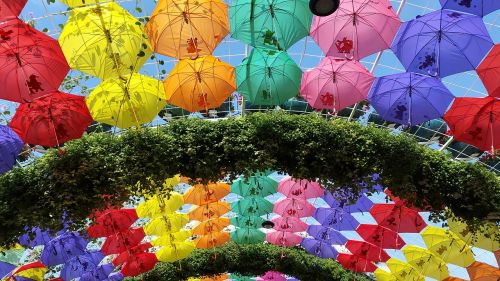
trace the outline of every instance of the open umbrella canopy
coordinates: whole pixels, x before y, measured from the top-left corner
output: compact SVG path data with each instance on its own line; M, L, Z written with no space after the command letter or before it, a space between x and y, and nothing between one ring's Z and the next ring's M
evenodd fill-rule
M398 233L418 233L426 227L427 225L418 212L407 207L394 204L376 204L370 209L370 213L380 225L392 230Z
M384 120L406 125L416 125L435 119L442 117L455 97L444 85L440 79L413 73L401 73L377 78L369 94L368 100Z
M379 225L373 224L360 224L356 230L357 233L366 241L370 243L378 246L384 249L401 249L405 244L403 238L396 232L388 228Z
M154 246L170 246L173 244L171 243L179 242L183 242L187 240L192 236L192 232L189 230L181 230L181 231L169 233L162 236L150 242Z
M254 105L280 105L299 94L302 72L299 67L286 52L254 48L248 57L244 59L240 65L236 67L236 78L237 90Z
M398 281L397 277L395 276L391 273L379 267L374 271L374 275L377 281Z
M190 220L202 221L222 216L230 211L231 211L231 204L226 202L215 202L200 206L195 207L189 211L188 215Z
M183 2L179 1L160 0L157 4L146 26L146 32L149 36L152 47L155 52L168 56L182 59L210 55L216 47L225 37L229 33L228 8L226 4L222 1L212 0L190 1Z
M312 182L308 180L302 179L294 179L288 175L280 181L278 187L278 191L284 195L289 198L294 198L307 199L320 197L324 195L324 190L318 182Z
M169 196L161 195L155 195L147 199L138 205L136 211L139 217L144 218L153 218L160 215L164 215L171 214L175 212L181 208L184 204L184 200L183 195L177 192L170 192Z
M35 247L40 245L44 245L50 241L53 237L53 232L47 229L43 230L38 227L33 227L30 229L31 228L25 227L26 233L20 236L19 239L19 244L25 247Z
M401 27L391 47L407 71L429 75L443 77L470 70L474 70L492 47L493 43L481 18L477 16L449 10L438 10L404 23Z
M314 238L321 241L327 242L330 244L336 244L341 245L345 244L348 240L346 237L337 230L333 229L333 228L320 225L310 225L307 229L307 233L313 237Z
M339 231L347 231L354 230L358 227L359 223L351 214L341 209L331 208L317 208L313 216L321 225L333 228Z
M19 266L2 279L2 281L9 281L13 280L26 281L44 281L44 276L48 269L45 265L38 261L35 262L31 262L21 266Z
M265 281L269 280L276 281L285 281L287 280L285 276L282 276L284 275L280 273L275 271L269 271L267 272L261 276L256 278L256 281Z
M326 191L322 198L330 207L344 210L344 211L349 213L364 212L368 212L374 204L365 194L360 194L357 196L357 200L353 201L350 197L355 197L354 194L349 193L345 194L339 194L331 193L330 191Z
M355 255L343 253L339 253L336 259L344 268L351 270L355 272L374 272L377 268L377 266L372 262L362 257Z
M96 218L94 224L88 227L87 231L90 237L95 238L108 236L125 230L129 228L138 218L137 214L135 209L112 209L106 211L102 214Z
M451 231L458 236L469 245L490 251L497 251L500 247L500 242L496 238L499 234L499 228L496 224L488 223L482 226L481 231L472 232L469 228L466 223L454 218L450 218L447 222Z
M428 249L441 257L445 262L457 265L463 267L467 267L475 261L474 254L468 245L455 234L451 231L431 226L429 226L419 235L421 235Z
M273 204L264 198L252 196L253 197L247 197L241 200L235 202L231 204L231 210L236 213L240 215L247 216L260 216L274 212L273 211Z
M308 1L304 0L238 0L232 1L229 12L231 32L231 36L252 46L270 49L285 50L301 39L307 37L312 18L312 14L308 7Z
M41 261L47 266L52 266L62 264L69 260L73 257L85 254L85 252L88 242L76 232L67 232L58 236L46 243L41 255Z
M13 18L17 17L20 14L27 2L27 0L18 0L14 1L10 0L0 0L0 21L2 21L6 19Z
M396 280L401 281L422 281L426 280L424 276L419 273L421 272L408 263L402 261L394 258L390 258L386 263L389 268L390 269L392 274L396 277Z
M290 232L276 231L272 231L274 232L270 232L266 233L266 241L274 245L286 247L293 247L299 244L300 244L303 239L301 236L295 233Z
M230 193L230 185L222 182L217 183L201 184L197 184L193 186L186 191L184 195L184 202L188 204L204 205L218 201Z
M485 263L479 262L474 262L474 263L467 267L467 271L471 280L478 281L488 281L499 280L500 278L500 270L497 268Z
M323 240L319 240L312 238L306 238L302 240L301 245L307 252L316 256L323 258L329 258L334 259L337 257L338 253L331 245L330 243L326 242Z
M0 99L21 103L28 102L57 90L70 69L62 52L57 41L45 34L35 29L18 18L6 21L0 24L0 30L2 30L0 44L0 81L2 85L2 89L0 89ZM2 0L1 5L0 14L5 8ZM23 2L21 1L10 1L13 2Z
M104 259L104 255L99 251L95 252L87 252L82 255L76 256L72 258L65 262L61 271L61 277L65 280L71 280L75 278L81 277L85 273L89 273L98 267L99 263Z
M246 178L243 176L234 181L231 186L231 192L239 195L244 197L249 196L256 196L265 197L273 194L277 192L278 184L275 180L268 176L263 174L263 175L256 174Z
M196 248L201 249L210 249L212 248L221 246L227 243L230 239L230 234L227 232L213 232L206 235L202 236L194 240L194 241Z
M306 200L302 199L290 198L286 198L276 202L273 209L273 212L281 216L287 216L300 218L305 217L311 217L314 213L316 208L310 203Z
M106 281L110 280L108 278L111 273L115 270L115 268L112 264L108 263L107 264L103 264L98 266L94 269L92 271L83 273L80 278L79 281L92 281L99 280Z
M390 256L381 248L373 244L369 243L365 241L349 240L345 245L348 250L353 254L363 258L370 261L379 262L384 262L390 259Z
M459 0L461 1L453 0L440 0L441 6L445 9L455 10L477 15L481 17L500 9L500 2L495 0Z
M187 214L174 213L170 214L158 216L149 221L147 225L144 228L144 232L148 235L162 236L171 233L176 232L183 228L189 221Z
M129 258L126 263L124 263L121 269L121 272L124 277L132 276L136 276L149 271L154 268L158 260L155 254L151 253L140 253Z
M311 29L311 36L327 56L338 57L345 57L352 59L359 60L367 56L383 50L389 47L400 25L400 20L388 1L352 0L341 0L338 10L329 16L323 17L314 17Z
M139 254L145 252L149 249L153 247L153 244L149 243L150 242L145 242L130 248L126 251L119 254L112 259L112 263L114 266L118 266L126 262L130 259L131 256Z
M230 225L230 219L228 218L215 218L209 220L203 221L195 227L193 228L192 233L195 235L205 235L209 234L213 232L220 232Z
M66 58L72 68L103 79L128 75L138 70L148 58L151 53L149 43L143 29L143 25L134 17L118 4L113 2L109 2L96 6L92 5L71 10L70 15L59 37L59 42Z
M14 131L8 126L0 125L0 174L4 173L12 169L16 163L16 160L23 147L24 143Z
M498 83L498 77L500 77L500 44L496 44L481 63L476 69L477 73L481 79L488 92L490 96L500 98L500 83ZM496 3L500 5L500 1Z
M258 244L264 242L266 239L266 234L258 229L252 228L240 228L235 231L231 233L231 240L239 244Z
M159 261L164 262L174 262L188 257L195 248L195 245L193 241L182 241L178 242L174 242L167 246L161 248L156 254Z
M430 251L426 249L411 245L408 245L402 250L409 264L416 268L422 275L427 276L433 278L437 280L441 280L449 276L448 268L445 262L438 256L434 254Z
M2 278L7 275L11 272L16 268L16 265L1 261L0 262L0 277L2 277Z
M119 254L137 245L142 241L145 236L145 231L141 228L130 228L128 230L111 235L107 237L101 249L102 253L106 255L115 254Z
M231 225L234 225L235 227L246 228L258 228L262 227L262 222L263 224L265 220L259 216L239 216L231 218Z
M300 218L294 217L287 217L289 216L283 217L279 216L272 219L272 221L274 224L274 229L278 231L293 232L300 232L305 231L308 227L306 223L301 220Z

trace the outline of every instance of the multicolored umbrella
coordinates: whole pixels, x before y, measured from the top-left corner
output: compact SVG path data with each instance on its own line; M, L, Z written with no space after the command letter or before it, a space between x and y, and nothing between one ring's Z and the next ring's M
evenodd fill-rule
M493 43L481 18L477 16L449 10L438 10L404 23L401 27L393 43L391 48L407 71L434 76L444 77L465 71L474 70L492 47Z
M454 264L463 267L467 267L475 261L474 254L468 245L455 234L448 230L431 226L429 226L419 235L421 235L428 249L437 254L447 263Z
M293 232L302 232L306 230L308 226L308 225L299 218L295 217L281 217L280 216L273 218L272 221L274 224L274 229L278 231Z
M296 217L300 218L305 217L309 217L313 215L316 209L313 205L306 200L302 199L290 198L286 198L277 202L276 202L273 208L273 212L279 215L284 216Z
M235 231L231 233L231 240L239 244L258 244L264 242L266 239L266 234L258 229L252 228L240 228Z
M307 199L320 197L324 195L324 190L318 182L312 182L308 180L302 179L294 179L288 175L280 181L278 187L278 192L279 192L289 198L294 198Z
M447 9L461 11L467 13L474 14L482 17L499 9L500 9L500 2L493 0L459 0L461 1L455 0L440 0L441 5L443 9Z
M372 105L384 120L406 125L416 125L435 119L442 117L454 99L454 95L444 86L440 79L413 73L401 73L377 78L369 94L368 99Z
M335 244L344 245L348 240L345 236L338 231L333 228L320 225L310 225L307 229L307 233L316 239L324 242L328 242L330 244Z
M101 249L102 253L106 255L119 254L133 247L138 245L143 239L145 235L143 228L129 228L131 229L111 235L107 237Z
M99 251L95 252L89 252L82 255L76 256L72 258L65 262L60 275L64 280L71 280L75 278L81 277L85 273L91 272L97 268L100 262L104 259L104 255Z
M23 265L19 266L2 279L2 281L11 281L15 280L24 281L44 281L44 276L48 269L45 265L38 261L35 262L33 262Z
M197 235L206 235L215 232L220 232L230 225L230 219L228 218L216 218L208 220L202 222L192 229L192 234Z
M183 228L189 221L187 214L174 213L165 215L157 216L148 222L144 227L144 232L148 235L162 236L171 233L176 232Z
M231 192L239 195L244 197L249 196L256 196L265 197L273 194L277 192L278 184L275 180L268 176L256 174L249 177L248 179L243 176L234 181L231 186Z
M349 213L341 209L331 208L317 208L313 217L322 225L333 228L339 231L346 231L355 230L360 223Z
M236 67L236 77L237 91L243 95L250 102L255 105L280 105L299 94L302 72L299 67L286 52L254 48L248 57L244 59L240 65Z
M177 192L172 192L167 195L155 195L149 198L137 206L136 211L139 217L144 218L148 217L153 218L159 215L163 215L172 214L183 206L184 202L183 195Z
M418 270L408 263L402 261L394 258L390 258L386 263L389 268L394 276L396 277L398 281L424 281L425 277L424 276L420 274L419 270Z
M380 225L392 230L398 233L418 233L426 227L427 225L423 219L417 211L411 209L404 206L400 206L395 204L376 204L370 209L370 213Z
M89 227L88 226L87 232L91 238L105 237L122 231L123 231L129 228L138 218L137 213L135 209L112 209L106 211L102 214L96 218L95 223Z
M498 77L500 77L500 44L496 44L493 48L488 54L477 68L476 70L478 75L481 79L488 92L490 96L500 98L500 83L498 83ZM496 3L500 5L500 1Z
M363 258L370 261L379 262L384 262L390 259L390 256L381 248L373 244L369 243L365 241L349 240L345 245L348 250L353 254Z
M235 202L231 204L231 210L236 213L240 215L247 216L260 216L274 212L273 211L273 204L264 198L258 197L252 196L254 197L247 197L241 200Z
M331 244L322 240L319 240L311 238L306 238L302 240L301 245L307 252L316 256L323 258L329 258L334 259L337 257L338 253L331 245Z
M2 90L0 93L0 99L21 103L28 102L57 90L70 69L57 41L18 19L11 19L0 24L1 35L0 46L0 82L2 86ZM0 12L5 10L6 5L2 2ZM9 1L21 3L24 1Z
M156 255L152 253L141 253L130 257L130 259L122 265L121 272L124 277L132 276L136 276L149 271L152 270L158 261Z
M88 242L76 232L67 232L60 235L49 241L45 246L43 250L41 256L41 262L47 266L52 266L62 264L69 260L73 257L85 254L85 252Z
M290 232L276 231L272 231L274 232L270 232L266 233L266 241L274 245L276 245L286 247L292 247L297 245L300 244L303 239L302 237L295 233Z
M408 263L417 269L422 275L427 276L433 278L437 280L441 280L449 276L448 268L445 262L438 256L434 254L430 251L426 249L411 245L408 245L402 250Z
M310 32L312 37L327 56L338 57L345 57L352 59L359 60L367 56L383 50L389 47L400 25L400 20L388 1L352 0L341 0L338 10L329 16L323 17L314 17Z
M188 204L200 205L204 205L218 201L230 193L230 185L222 182L216 183L210 183L206 185L202 184L197 184L188 189L184 194L184 202Z
M227 5L221 1L212 0L190 1L182 2L176 1L160 0L156 5L145 28L154 51L164 55L181 59L189 58L193 59L198 57L210 55L216 47L226 36L229 32L228 11Z
M234 225L235 227L246 228L258 228L262 227L262 222L263 224L265 220L262 217L258 216L239 216L231 218L231 225Z
M377 267L374 263L363 258L362 257L350 254L343 253L339 253L336 259L344 268L351 270L355 272L374 272L377 268Z
M356 230L357 233L366 241L370 243L378 246L384 249L401 249L405 244L403 238L396 232L388 228L384 227L380 225L372 224L360 224Z
M3 21L10 18L14 18L18 16L20 14L27 2L27 0L18 0L14 1L10 0L0 0L0 21Z
M212 232L212 233L200 237L194 240L194 241L196 248L203 249L210 249L216 247L221 246L228 242L230 239L230 234L227 232Z
M219 217L231 211L231 204L224 202L213 202L215 203L210 203L202 206L198 206L189 211L188 215L190 220L204 221L208 219Z
M17 134L8 126L0 125L0 175L12 169L16 163L16 160L22 149L24 144Z

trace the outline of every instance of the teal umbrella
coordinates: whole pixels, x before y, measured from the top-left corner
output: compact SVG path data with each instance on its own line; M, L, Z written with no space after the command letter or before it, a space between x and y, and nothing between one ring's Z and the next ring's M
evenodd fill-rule
M231 211L243 216L260 216L271 213L273 210L273 204L267 200L263 198L259 197L251 196L235 202L231 206Z
M236 73L237 91L252 103L256 105L279 105L298 95L301 83L302 72L298 65L294 62L286 52L260 49L253 49L248 58L245 58L241 64L236 69Z
M266 48L270 48L278 50L285 50L301 39L308 36L313 16L309 8L309 0L233 0L229 10L230 26L231 36L255 47Z
M231 186L231 192L239 195L244 197L249 196L256 196L265 197L273 194L277 192L278 182L266 175L254 175L247 178L243 176L234 181Z
M254 244L263 243L266 239L266 234L258 229L252 228L241 228L231 233L231 240L237 243L238 244Z
M258 228L262 227L262 222L263 224L265 220L259 216L242 216L238 217L235 217L231 219L231 224L237 227L246 228Z

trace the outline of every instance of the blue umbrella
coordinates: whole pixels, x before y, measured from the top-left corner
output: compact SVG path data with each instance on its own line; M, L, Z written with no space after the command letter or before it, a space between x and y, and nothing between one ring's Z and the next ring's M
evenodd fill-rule
M0 261L0 279L2 279L16 268L16 265L15 265L8 263Z
M52 234L50 230L41 230L40 228L36 227L32 227L30 231L28 227L25 228L26 232L26 233L20 236L19 239L19 244L23 246L24 247L31 247L31 248L48 243L52 238Z
M47 266L52 266L62 264L67 261L76 256L83 255L87 246L88 242L76 232L68 232L54 238L46 244L41 255L41 261Z
M369 94L368 99L371 104L384 120L400 124L411 125L417 125L435 119L442 117L454 99L453 95L443 84L440 79L414 73L401 73L377 78Z
M440 0L441 6L445 9L455 10L464 12L480 16L484 16L497 10L500 9L500 1L496 0Z
M492 47L493 43L481 17L449 10L438 10L402 24L394 41L391 48L399 59L407 71L420 73L433 76L445 77L454 74L475 69Z
M102 265L100 265L90 272L85 272L87 273L82 274L79 280L82 281L96 281L107 280L109 275L114 271L115 267L110 263Z
M103 280L104 281L120 281L124 279L124 278L121 272L115 272L111 274L110 274L107 279Z
M12 169L16 162L16 160L23 147L24 143L10 127L2 125L0 125L0 174L4 173Z
M333 259L337 257L338 253L331 245L322 241L310 238L306 238L301 242L301 246L308 252L319 257L324 258L331 258Z
M307 230L307 233L316 239L331 244L344 244L349 240L337 230L333 228L325 226L319 225L310 225Z
M65 262L63 267L61 271L61 277L65 280L71 280L75 278L79 277L86 273L90 273L97 268L98 264L104 259L104 255L99 251L94 252L89 252L82 255L76 256Z
M318 208L315 212L314 217L321 225L329 227L339 231L346 231L355 230L360 223L350 214L341 209L327 208Z

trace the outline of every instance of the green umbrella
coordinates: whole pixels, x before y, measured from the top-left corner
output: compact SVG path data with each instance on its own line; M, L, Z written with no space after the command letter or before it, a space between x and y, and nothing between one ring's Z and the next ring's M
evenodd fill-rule
M244 197L249 196L256 196L265 197L273 194L277 192L278 182L271 178L265 175L264 176L260 175L258 176L254 175L249 177L250 178L241 177L234 181L231 187L231 192L240 195Z
M231 224L237 227L246 228L258 228L262 227L262 224L265 220L259 216L241 216L239 217L235 217L231 219Z
M235 202L231 206L231 210L239 215L246 216L259 216L271 213L273 210L273 204L267 200L260 197L251 196Z
M232 240L239 244L256 244L264 242L266 239L266 234L258 229L252 228L241 228L231 233L231 240Z
M256 279L252 277L239 275L235 274L231 274L230 277L232 281L255 281Z
M256 105L279 105L298 95L300 88L302 72L298 65L294 62L286 52L266 50L262 49L253 49L248 58L245 58L241 64L236 69L236 73L237 91L252 103Z
M231 36L255 47L260 47L271 48L279 50L286 50L295 43L309 34L312 18L312 14L309 8L309 0L233 0L229 10L230 26Z

